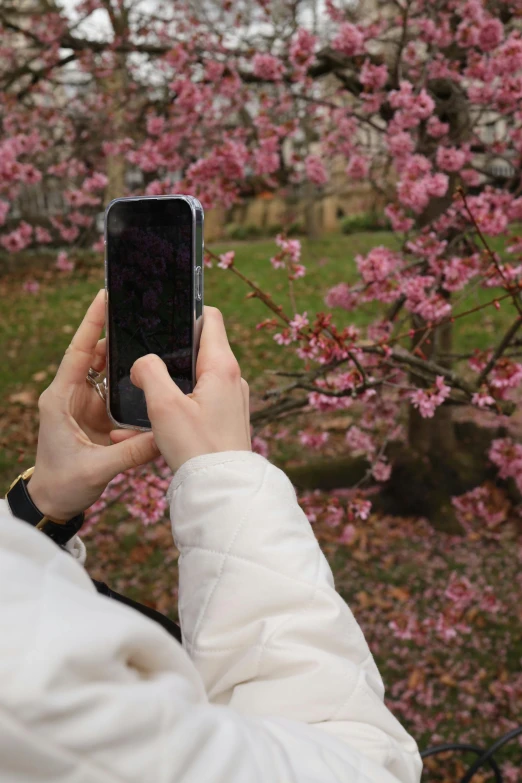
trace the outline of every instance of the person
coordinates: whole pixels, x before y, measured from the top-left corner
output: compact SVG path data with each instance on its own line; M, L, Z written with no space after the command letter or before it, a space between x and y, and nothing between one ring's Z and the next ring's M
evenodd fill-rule
M228 342L221 313L207 306L197 365L197 386L187 397L175 386L159 356L141 357L132 368L132 382L144 391L153 432L113 430L100 397L86 380L87 372L103 367L104 292L100 290L68 348L52 383L39 398L40 424L35 470L24 485L35 507L58 525L78 516L98 499L108 482L120 472L163 455L174 475L168 493L174 540L180 552L179 614L182 633L181 645L158 624L129 607L98 594L84 567L84 545L75 535L64 549L29 523L11 515L4 500L0 515L0 779L4 783L327 783L414 783L420 779L421 763L416 743L383 703L383 683L363 635L348 606L335 590L332 574L285 473L251 450L248 389Z

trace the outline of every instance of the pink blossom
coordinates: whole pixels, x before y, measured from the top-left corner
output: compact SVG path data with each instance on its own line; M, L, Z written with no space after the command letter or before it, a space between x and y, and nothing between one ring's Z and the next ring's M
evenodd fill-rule
M278 81L281 79L284 72L284 65L279 59L269 54L256 53L252 61L254 75L261 79L271 81Z
M467 18L462 20L460 24L458 25L456 39L459 45L464 48L472 47L477 45L479 36L479 31L475 23L471 19Z
M359 75L360 82L369 90L378 90L384 87L388 78L388 69L386 64L380 65L373 65L370 60L365 60Z
M491 614L496 614L503 608L500 602L493 592L493 587L487 586L484 590L480 600L479 607L481 610L487 612Z
M100 200L98 196L94 196L87 192L77 189L73 190L67 190L64 194L65 198L70 205L76 207L91 206L95 206L99 204ZM85 182L89 183L89 179Z
M437 376L434 386L429 389L418 389L410 394L409 398L412 405L419 410L420 415L424 418L433 418L436 408L440 406L449 395L451 390L449 386L445 385L443 376Z
M385 209L385 215L389 218L393 230L399 232L406 232L410 231L414 224L413 219L409 218L399 206L395 204L389 204Z
M480 182L480 173L472 169L462 169L460 172L460 176L465 184L471 187L477 186Z
M270 259L271 264L275 269L288 268L288 275L291 280L300 278L304 276L306 272L306 267L299 263L301 252L301 244L299 240L295 239L289 239L280 234L276 236L276 244L280 247L280 252Z
M491 188L485 188L483 192L476 196L469 196L467 200L469 209L481 230L485 233L494 236L504 233L508 225L508 216L506 213L507 199L510 199L509 194L495 191ZM469 222L469 216L463 205L460 209L465 219Z
M355 260L361 276L365 283L372 283L386 280L397 268L400 261L398 255L389 249L383 246L377 246L370 251L366 257L357 255Z
M145 525L155 524L164 517L168 506L166 496L166 491L169 481L153 473L140 472L133 476L132 487L132 493L125 498L125 505L129 514Z
M51 242L52 238L48 230L39 226L35 226L35 239L38 244L47 244Z
M9 233L0 237L0 242L5 249L10 252L18 252L26 248L32 241L33 228L27 222L21 222L17 228Z
M206 62L205 69L205 79L212 82L218 82L222 78L225 67L223 63L218 62L214 60L211 60Z
M57 260L55 265L58 270L65 271L72 271L74 268L74 262L68 259L67 252L61 251L58 255Z
M222 269L227 269L233 266L235 258L235 251L229 251L220 255L219 258L220 259L217 266Z
M355 497L349 501L347 508L348 516L349 520L359 519L364 521L368 519L370 514L372 505L370 501L360 497Z
M68 227L63 226L59 230L60 235L65 242L72 243L78 238L79 234L79 230L76 226Z
M411 133L404 131L400 131L392 135L388 136L386 140L387 145L390 152L395 158L402 159L412 154L415 148L415 143Z
M85 179L83 183L83 190L89 192L100 190L104 190L108 184L108 180L107 176L98 172Z
M511 438L501 438L493 440L489 453L489 459L496 465L499 470L499 476L501 479L514 478L518 483L522 485L522 445L513 442Z
M507 761L503 763L501 768L503 777L506 783L519 783L519 775L520 771L519 766L515 766L512 762Z
M305 162L306 175L310 181L319 186L324 185L328 180L328 176L323 163L317 155L308 155Z
M435 279L431 276L425 276L419 275L405 280L402 285L402 292L406 298L405 303L405 307L410 311L422 316L427 322L439 321L448 316L451 312L451 305L442 296L435 292L428 293L426 289L431 287Z
M506 506L501 497L500 501L497 495L492 494L490 487L481 485L457 497L452 498L452 503L457 513L457 518L467 532L472 533L474 525L480 522L482 529L484 525L489 529L494 528L506 520Z
M390 104L393 108L402 110L400 120L404 127L413 127L423 120L428 119L433 113L435 108L435 104L424 88L416 95L414 91L414 87L411 82L405 80L401 81L399 90L391 91L389 95Z
M309 405L313 408L322 412L339 410L349 408L353 403L351 396L337 397L331 396L317 392L311 392L308 396Z
M445 196L448 188L449 180L445 174L438 172L433 175L426 178L426 188L429 195L439 198Z
M346 442L350 449L355 453L363 453L369 456L373 455L375 451L375 445L370 435L362 431L359 427L352 425L346 434Z
M290 345L293 340L290 330L285 329L282 333L278 333L274 334L273 338L276 343L280 345Z
M491 387L497 390L503 391L517 388L522 381L522 364L517 363L505 357L501 357L495 364L491 373L490 380Z
M345 515L344 507L340 506L336 498L332 498L325 508L325 513L323 518L326 525L331 528L335 528L339 526Z
M351 156L345 171L346 175L351 179L356 180L361 180L366 178L368 174L370 166L369 160L361 155L355 154Z
M356 537L356 529L353 524L349 523L343 527L342 531L337 540L340 543L349 545L353 543Z
M478 37L478 44L484 52L489 52L495 49L501 42L503 38L504 30L502 23L498 18L490 18L480 27Z
M316 433L309 431L299 431L299 441L304 446L318 451L329 439L329 432L322 432Z
M257 453L266 458L268 458L269 454L269 450L268 443L265 439L259 436L255 436L252 440L252 450Z
M468 362L471 369L480 374L484 368L485 368L491 357L492 353L491 351L479 351L476 348Z
M22 287L25 292L34 294L38 293L40 286L39 282L33 279L25 281Z
M456 638L458 634L454 623L449 620L446 616L441 613L438 616L435 626L435 630L436 632L444 642L450 641Z
M105 244L104 239L105 238L101 237L94 243L93 242L92 249L93 251L99 253L103 253L105 248Z
M364 34L358 27L348 22L345 22L340 25L338 33L332 41L332 47L349 57L363 53L364 49Z
M465 164L467 157L465 152L454 147L438 147L436 156L437 164L443 170L451 172L459 171Z
M430 136L435 138L439 138L443 136L448 133L450 128L449 123L444 123L439 120L439 118L434 115L428 119L427 126L427 130Z
M292 39L289 50L289 60L296 69L305 69L311 64L314 58L314 52L317 38L304 28L299 28Z
M417 618L411 615L407 617L403 615L397 620L391 620L388 624L388 626L392 632L395 638L408 641L414 639L414 638L418 631L418 623Z
M465 608L474 600L476 593L469 580L467 577L459 575L454 571L451 575L447 586L443 594L456 605L461 610Z
M493 397L487 393L487 389L482 388L479 392L475 392L472 396L471 402L475 405L480 408L487 408L494 405L495 401Z
M297 332L305 328L309 325L309 322L306 311L302 315L298 314L295 314L293 319L290 321L289 326L296 332Z
M150 135L155 136L161 135L164 131L165 127L165 118L160 116L150 115L147 118L147 131Z
M347 310L353 310L358 301L358 296L354 291L353 293L347 283L339 283L328 291L325 297L325 304L330 308L334 308L338 307Z
M254 153L254 164L255 172L259 175L266 174L270 174L276 171L279 167L280 162L279 155L279 148L280 144L277 135L273 137L262 139L259 146Z
M391 475L392 468L391 465L383 460L379 460L373 465L372 470L372 474L375 480L379 482L383 482L388 481Z
M443 287L449 291L455 291L462 290L472 278L480 272L480 256L477 254L466 258L452 257L443 267L443 276L444 274Z
M150 181L145 190L146 195L155 196L160 196L165 194L167 189L164 183L160 180L154 180Z

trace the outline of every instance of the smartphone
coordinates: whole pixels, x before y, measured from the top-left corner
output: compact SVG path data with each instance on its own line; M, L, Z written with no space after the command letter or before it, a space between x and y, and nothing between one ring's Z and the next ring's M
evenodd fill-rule
M172 379L184 393L190 393L195 385L195 368L203 317L203 209L198 200L186 194L156 197L120 198L109 203L105 213L105 263L107 358L107 409L110 419L119 427L142 430L150 429L144 392L131 383L130 372L133 363L140 357L150 353L158 354L165 363Z

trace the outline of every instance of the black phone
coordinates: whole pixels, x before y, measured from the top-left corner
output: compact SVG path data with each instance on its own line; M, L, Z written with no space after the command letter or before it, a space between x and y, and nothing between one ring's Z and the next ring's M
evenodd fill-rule
M144 393L130 382L130 371L134 362L142 356L155 352L164 361L173 380L184 393L190 393L195 385L195 368L203 317L203 209L198 200L186 194L156 197L120 198L111 202L105 211L105 264L107 356L107 412L115 425L126 428L148 430L150 426Z

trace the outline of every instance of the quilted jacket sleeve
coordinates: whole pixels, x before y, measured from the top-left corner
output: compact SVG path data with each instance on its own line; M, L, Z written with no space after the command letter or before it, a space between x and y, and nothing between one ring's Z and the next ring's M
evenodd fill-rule
M203 680L210 700L250 715L273 716L306 723L339 740L404 781L417 781L420 776L421 763L415 743L383 703L384 686L361 630L345 602L336 594L331 570L296 499L294 489L285 474L260 456L249 452L229 452L192 459L177 472L170 489L174 538L180 551L180 615L184 645Z

